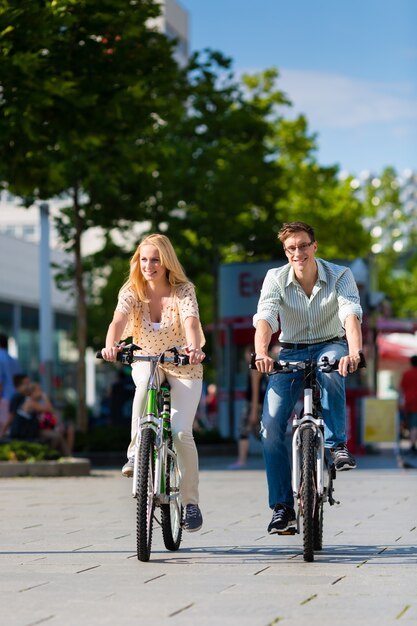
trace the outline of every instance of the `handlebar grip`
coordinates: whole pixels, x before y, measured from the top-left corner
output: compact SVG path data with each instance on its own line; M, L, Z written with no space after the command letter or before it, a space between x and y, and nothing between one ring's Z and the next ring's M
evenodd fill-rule
M360 361L358 365L358 368L366 368L366 360L364 355L362 351L359 352L360 360Z
M190 364L189 357L188 355L178 355L179 363L182 365L188 365ZM211 358L207 356L205 356L203 360L202 359L201 364L206 364L211 362Z
M118 352L116 358L117 361L119 362L123 362L124 360L125 354L124 356L123 352ZM101 351L97 351L96 354L96 358L99 359L103 360L103 356Z
M256 363L256 353L251 353L251 358L249 366L249 369L253 370L257 370ZM283 367L279 362L275 361L274 362L273 367L273 371L279 371L283 369Z

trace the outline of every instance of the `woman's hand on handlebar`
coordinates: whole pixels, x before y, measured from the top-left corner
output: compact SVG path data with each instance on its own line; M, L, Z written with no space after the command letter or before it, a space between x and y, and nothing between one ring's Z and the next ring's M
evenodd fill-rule
M267 355L255 354L255 363L256 369L260 372L265 373L269 373L274 371L274 364L275 360Z
M119 344L115 343L115 344L116 345L105 348L102 349L101 352L103 359L107 361L114 362L117 360L117 354L122 351L123 347L125 346L125 342L123 342Z
M192 364L197 364L201 363L204 359L206 355L205 354L200 348L194 348L191 346L185 346L185 351L189 358L189 363Z

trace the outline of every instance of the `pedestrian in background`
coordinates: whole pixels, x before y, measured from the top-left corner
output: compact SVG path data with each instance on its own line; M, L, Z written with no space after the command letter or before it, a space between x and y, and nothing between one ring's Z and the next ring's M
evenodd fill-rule
M251 360L252 349L249 345L245 350L245 364L248 370L247 373L245 395L245 401L240 418L240 427L238 443L238 457L236 461L228 467L231 469L243 469L246 465L249 452L250 436L252 434L260 441L260 417L266 389L267 378L256 370L249 369L249 365Z
M5 333L0 333L0 383L2 391L2 397L4 401L4 410L8 411L10 401L15 391L13 380L14 375L19 373L21 370L19 362L8 353L8 337Z
M401 378L400 385L400 409L404 412L405 422L409 431L410 451L413 455L417 453L416 447L417 443L417 355L415 355L410 358L410 363L411 367L404 372Z

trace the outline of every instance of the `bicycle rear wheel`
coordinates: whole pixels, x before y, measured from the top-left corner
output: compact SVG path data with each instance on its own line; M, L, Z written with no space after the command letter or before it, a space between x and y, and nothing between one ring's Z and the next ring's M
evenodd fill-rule
M137 483L137 558L142 561L149 561L151 551L154 507L154 484L155 472L154 449L154 432L149 428L142 431L139 452L139 467Z
M180 489L179 487L180 479L178 466L176 458L168 454L166 468L166 493L169 498L169 504L165 504L161 505L161 522L164 544L167 550L175 551L179 549L182 537L182 523L183 507L180 500ZM168 449L173 450L171 438L168 443Z
M315 475L315 453L314 440L315 436L312 428L308 427L302 430L301 439L302 463L301 492L301 509L303 520L303 555L305 561L310 562L314 560L314 521L316 496Z

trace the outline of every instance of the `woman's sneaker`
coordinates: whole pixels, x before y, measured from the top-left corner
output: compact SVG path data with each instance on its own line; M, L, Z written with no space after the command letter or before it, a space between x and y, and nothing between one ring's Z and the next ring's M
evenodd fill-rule
M192 504L188 504L185 508L185 512L183 526L184 529L189 532L194 532L200 530L203 524L203 520L201 512L198 505Z
M346 443L340 443L335 447L330 450L334 463L336 471L344 471L356 468L356 461L352 454L348 450Z
M274 508L272 518L267 530L269 534L283 533L290 530L295 528L297 524L295 512L293 508L288 505L279 503Z
M126 477L133 477L134 469L134 457L130 457L123 467L122 470L122 475Z

